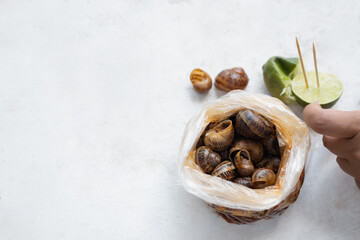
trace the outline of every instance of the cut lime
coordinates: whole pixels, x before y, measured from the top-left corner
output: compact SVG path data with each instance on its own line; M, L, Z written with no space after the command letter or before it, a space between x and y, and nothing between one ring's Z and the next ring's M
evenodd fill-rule
M300 105L305 106L310 103L317 101L322 107L327 108L333 106L341 96L343 89L341 81L334 75L326 73L319 73L319 78L320 88L317 87L316 75L315 71L311 71L306 73L309 85L307 89L303 73L295 77L292 82L292 91L297 101Z

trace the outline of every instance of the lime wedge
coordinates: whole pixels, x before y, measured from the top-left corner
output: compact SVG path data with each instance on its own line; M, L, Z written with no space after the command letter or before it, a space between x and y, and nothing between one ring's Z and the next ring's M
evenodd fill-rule
M307 89L303 73L295 77L292 82L292 91L297 101L300 105L305 106L310 103L317 101L322 107L327 108L333 106L341 96L343 89L341 81L334 75L326 73L319 73L319 78L320 88L317 87L316 75L315 71L311 71L306 73L309 85Z

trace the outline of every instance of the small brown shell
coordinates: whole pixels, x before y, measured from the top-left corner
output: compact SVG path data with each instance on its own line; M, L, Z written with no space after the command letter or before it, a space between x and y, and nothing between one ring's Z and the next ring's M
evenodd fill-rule
M239 135L250 138L254 139L258 139L267 137L269 135L274 133L273 124L264 117L261 115L249 109L241 109L236 116L236 131Z
M227 149L225 150L217 153L221 156L221 161L229 160L228 159L229 153Z
M208 74L204 71L200 69L195 69L191 72L190 79L194 89L199 92L206 92L210 90L212 86L212 80Z
M281 159L277 157L271 157L269 160L267 166L266 164L266 168L270 169L275 172L277 172L279 168L281 163Z
M205 145L211 148L212 150L217 151L222 151L228 148L231 144L233 140L234 136L234 128L231 120L224 120L217 125L213 128L207 131L205 135L204 140Z
M256 168L266 168L270 169L275 172L277 172L279 168L281 163L281 159L277 157L271 157L267 158L263 158L256 166Z
M257 169L252 176L252 186L257 189L264 188L275 184L276 177L275 173L271 170L266 168L259 168L261 169Z
M209 148L204 146L197 148L195 155L195 162L199 165L203 172L207 173L207 174L211 173L218 164L220 164L221 160L221 159L220 155L215 152L214 152Z
M234 166L232 162L228 161L223 161L225 162L221 162L213 171L211 175L214 176L227 180L231 181L232 180L236 177L236 171Z
M252 162L251 161L250 155L248 151L243 149L243 150L238 151L238 152L235 157L234 162L235 167L239 175L243 177L250 177L254 172L254 166Z
M249 80L248 77L243 68L239 67L234 67L236 68L227 69L220 72L217 76L215 80L215 87L221 90L228 91L234 90L236 89L240 89L244 90L247 85Z
M273 156L279 156L280 154L279 144L276 136L274 135L269 135L269 136L263 139L262 142L263 145L265 149L267 154Z
M256 142L252 140L248 139L242 139L235 142L234 143L230 149L229 154L229 158L230 160L234 160L235 156L236 156L237 152L244 149L248 151L250 155L250 157L253 163L255 164L260 161L263 157L263 147L261 143L260 142Z
M251 177L239 177L241 178L236 178L234 181L235 183L243 185L249 188L252 188L252 184Z

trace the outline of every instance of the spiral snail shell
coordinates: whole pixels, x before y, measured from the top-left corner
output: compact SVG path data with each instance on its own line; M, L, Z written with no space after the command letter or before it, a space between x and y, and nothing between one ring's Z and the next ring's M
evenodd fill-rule
M248 151L250 155L251 161L255 164L263 158L263 147L261 143L248 139L242 139L235 142L234 143L231 147L229 153L229 158L230 160L234 160L235 157L239 150L246 150Z
M221 90L228 91L234 90L237 89L244 89L247 85L249 80L248 77L243 68L239 67L234 67L236 68L227 69L220 72L215 79L215 87Z
M257 140L258 139L264 138L271 134L273 134L274 130L273 128L273 124L261 115L249 109L242 109L237 113L236 118L236 124L235 128L237 133L242 136Z
M273 156L278 156L280 155L280 151L278 141L276 136L274 135L269 135L269 136L263 139L262 138L262 143L267 154Z
M221 162L213 171L211 175L214 176L230 181L234 179L236 176L235 168L232 162L228 161L223 161L225 162Z
M252 176L252 186L257 189L263 188L273 185L275 182L276 177L275 173L271 170L266 168L259 168L261 169L257 169Z
M212 86L212 80L208 74L204 71L200 69L195 69L191 72L190 79L194 89L199 92L206 92L210 90Z
M281 159L278 157L267 157L269 158L264 158L255 166L258 168L266 168L270 169L275 172L277 172L279 168L281 163Z
M252 184L251 177L238 177L240 178L236 178L234 181L235 183L243 185L249 188L252 188Z
M238 152L235 157L234 162L235 167L239 175L243 177L247 177L251 176L254 172L254 166L251 160L249 152L246 150L243 149L239 151Z
M231 120L224 120L217 125L213 128L207 131L204 137L204 141L205 145L211 148L212 150L217 151L222 151L228 148L231 144L233 140L234 136L234 128Z
M214 152L210 149L208 147L202 146L197 149L195 155L195 162L199 165L203 172L207 173L211 173L218 164L220 164L221 160L221 158L219 154L215 152Z

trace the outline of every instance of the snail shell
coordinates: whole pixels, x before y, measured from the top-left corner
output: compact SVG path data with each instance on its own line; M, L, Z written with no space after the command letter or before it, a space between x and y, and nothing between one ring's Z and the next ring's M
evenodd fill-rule
M264 117L261 115L249 109L242 109L237 113L236 118L236 131L239 135L254 139L264 138L271 134L273 134L274 130L273 128L273 124Z
M211 173L218 164L220 164L221 160L221 158L219 154L215 152L213 152L210 148L203 146L201 147L199 147L196 151L195 158L195 162L199 165L203 172L207 173L207 174Z
M263 157L263 147L261 143L260 142L256 142L252 140L248 139L244 139L234 142L229 152L229 159L233 161L238 151L242 150L246 150L249 152L251 161L255 164L260 161Z
M206 92L210 90L212 86L212 80L208 74L204 71L200 69L195 69L191 72L190 79L194 89L199 92Z
M239 175L243 177L247 177L251 176L254 172L254 166L251 160L249 152L246 150L243 149L239 151L238 152L235 157L234 162L235 167Z
M281 159L277 157L271 157L267 158L263 158L256 166L256 168L265 168L270 169L275 172L277 172L279 168L281 163Z
M213 128L207 131L205 135L204 140L205 145L211 148L212 150L217 151L222 151L228 148L231 144L233 140L234 136L234 128L231 120L224 120L217 125Z
M278 141L276 136L274 135L269 135L269 136L263 139L262 142L263 145L268 155L274 156L278 156L280 155L280 151Z
M257 189L258 189L273 185L275 182L276 177L275 173L271 170L266 168L259 168L261 169L257 169L252 176L252 186Z
M252 182L251 177L239 177L241 178L236 178L234 181L235 183L243 185L249 188L252 188Z
M228 91L234 90L237 89L244 89L247 85L249 80L248 77L243 68L239 67L234 67L236 68L227 69L220 72L215 79L215 87L221 90Z
M225 162L221 162L213 171L211 175L214 176L227 180L231 181L232 180L236 177L236 171L234 166L232 162L228 161L223 161Z
M225 150L217 153L221 156L221 161L223 161L228 160L229 152L227 149Z

